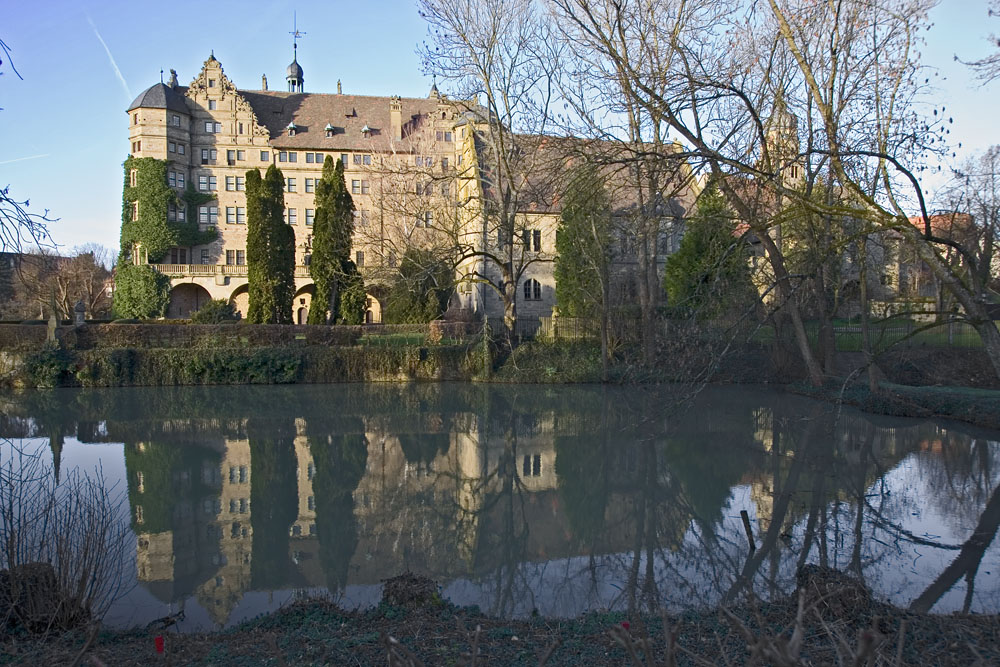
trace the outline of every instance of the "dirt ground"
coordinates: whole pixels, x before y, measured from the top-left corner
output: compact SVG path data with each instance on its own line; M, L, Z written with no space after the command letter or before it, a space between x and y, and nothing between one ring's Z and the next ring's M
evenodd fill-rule
M226 631L181 635L155 628L122 632L101 631L89 634L84 630L49 638L7 637L0 660L3 664L164 665L644 665L768 664L815 665L823 664L1000 665L1000 617L993 615L933 615L913 613L876 602L860 584L839 573L814 568L800 578L799 593L775 602L744 601L728 609L686 613L675 617L597 611L572 620L545 619L507 620L488 617L475 608L459 608L439 599L435 587L417 581L411 595L405 585L386 588L393 600L368 611L348 612L320 599L298 602L283 610ZM164 636L164 653L156 651L156 636Z

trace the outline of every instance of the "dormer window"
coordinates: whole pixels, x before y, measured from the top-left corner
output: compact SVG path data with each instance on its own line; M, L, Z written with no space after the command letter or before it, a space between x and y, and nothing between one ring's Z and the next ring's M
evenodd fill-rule
M335 130L334 126L331 125L333 124L328 123L325 127L326 138L327 137L329 138L334 136Z
M208 79L208 87L210 88L214 88L216 83L214 79Z
M294 122L290 122L288 126L287 127L288 132L288 136L295 136L297 129L298 129Z

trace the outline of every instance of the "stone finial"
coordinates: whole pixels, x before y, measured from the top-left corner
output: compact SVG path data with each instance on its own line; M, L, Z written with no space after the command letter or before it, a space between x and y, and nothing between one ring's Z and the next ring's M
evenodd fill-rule
M267 79L266 74L262 74L262 81L261 85L263 91L267 91L268 89Z
M168 85L172 88L177 88L178 82L177 74L175 69L170 69L170 76L168 80Z
M338 79L337 84L337 94L342 94L342 86L341 81L342 80Z

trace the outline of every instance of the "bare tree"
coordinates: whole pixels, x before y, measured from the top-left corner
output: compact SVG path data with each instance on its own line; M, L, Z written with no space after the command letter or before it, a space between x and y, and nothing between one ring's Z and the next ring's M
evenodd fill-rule
M976 73L980 80L985 83L991 83L1000 77L1000 37L995 34L991 34L988 40L997 50L990 55L974 61L966 62ZM988 12L988 17L1000 17L1000 0L992 0L989 7ZM956 56L956 60L960 59Z
M527 267L539 259L538 254L527 251L519 240L529 227L525 213L548 196L544 175L552 171L553 151L541 150L551 124L550 106L554 96L553 77L557 59L551 49L558 45L534 0L486 0L474 4L463 0L419 0L420 13L429 23L430 41L422 51L426 70L436 75L463 103L468 124L459 130L464 159L456 175L459 207L453 229L448 232L452 242L455 262L466 277L501 296L505 329L512 333L517 317L517 286Z

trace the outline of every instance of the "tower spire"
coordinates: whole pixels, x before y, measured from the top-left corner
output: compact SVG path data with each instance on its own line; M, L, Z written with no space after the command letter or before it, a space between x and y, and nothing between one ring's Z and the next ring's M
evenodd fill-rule
M293 12L293 31L289 31L293 38L293 61L288 67L286 71L289 92L304 92L304 78L302 69L297 62L297 40L306 34L306 33L297 29L297 13Z

